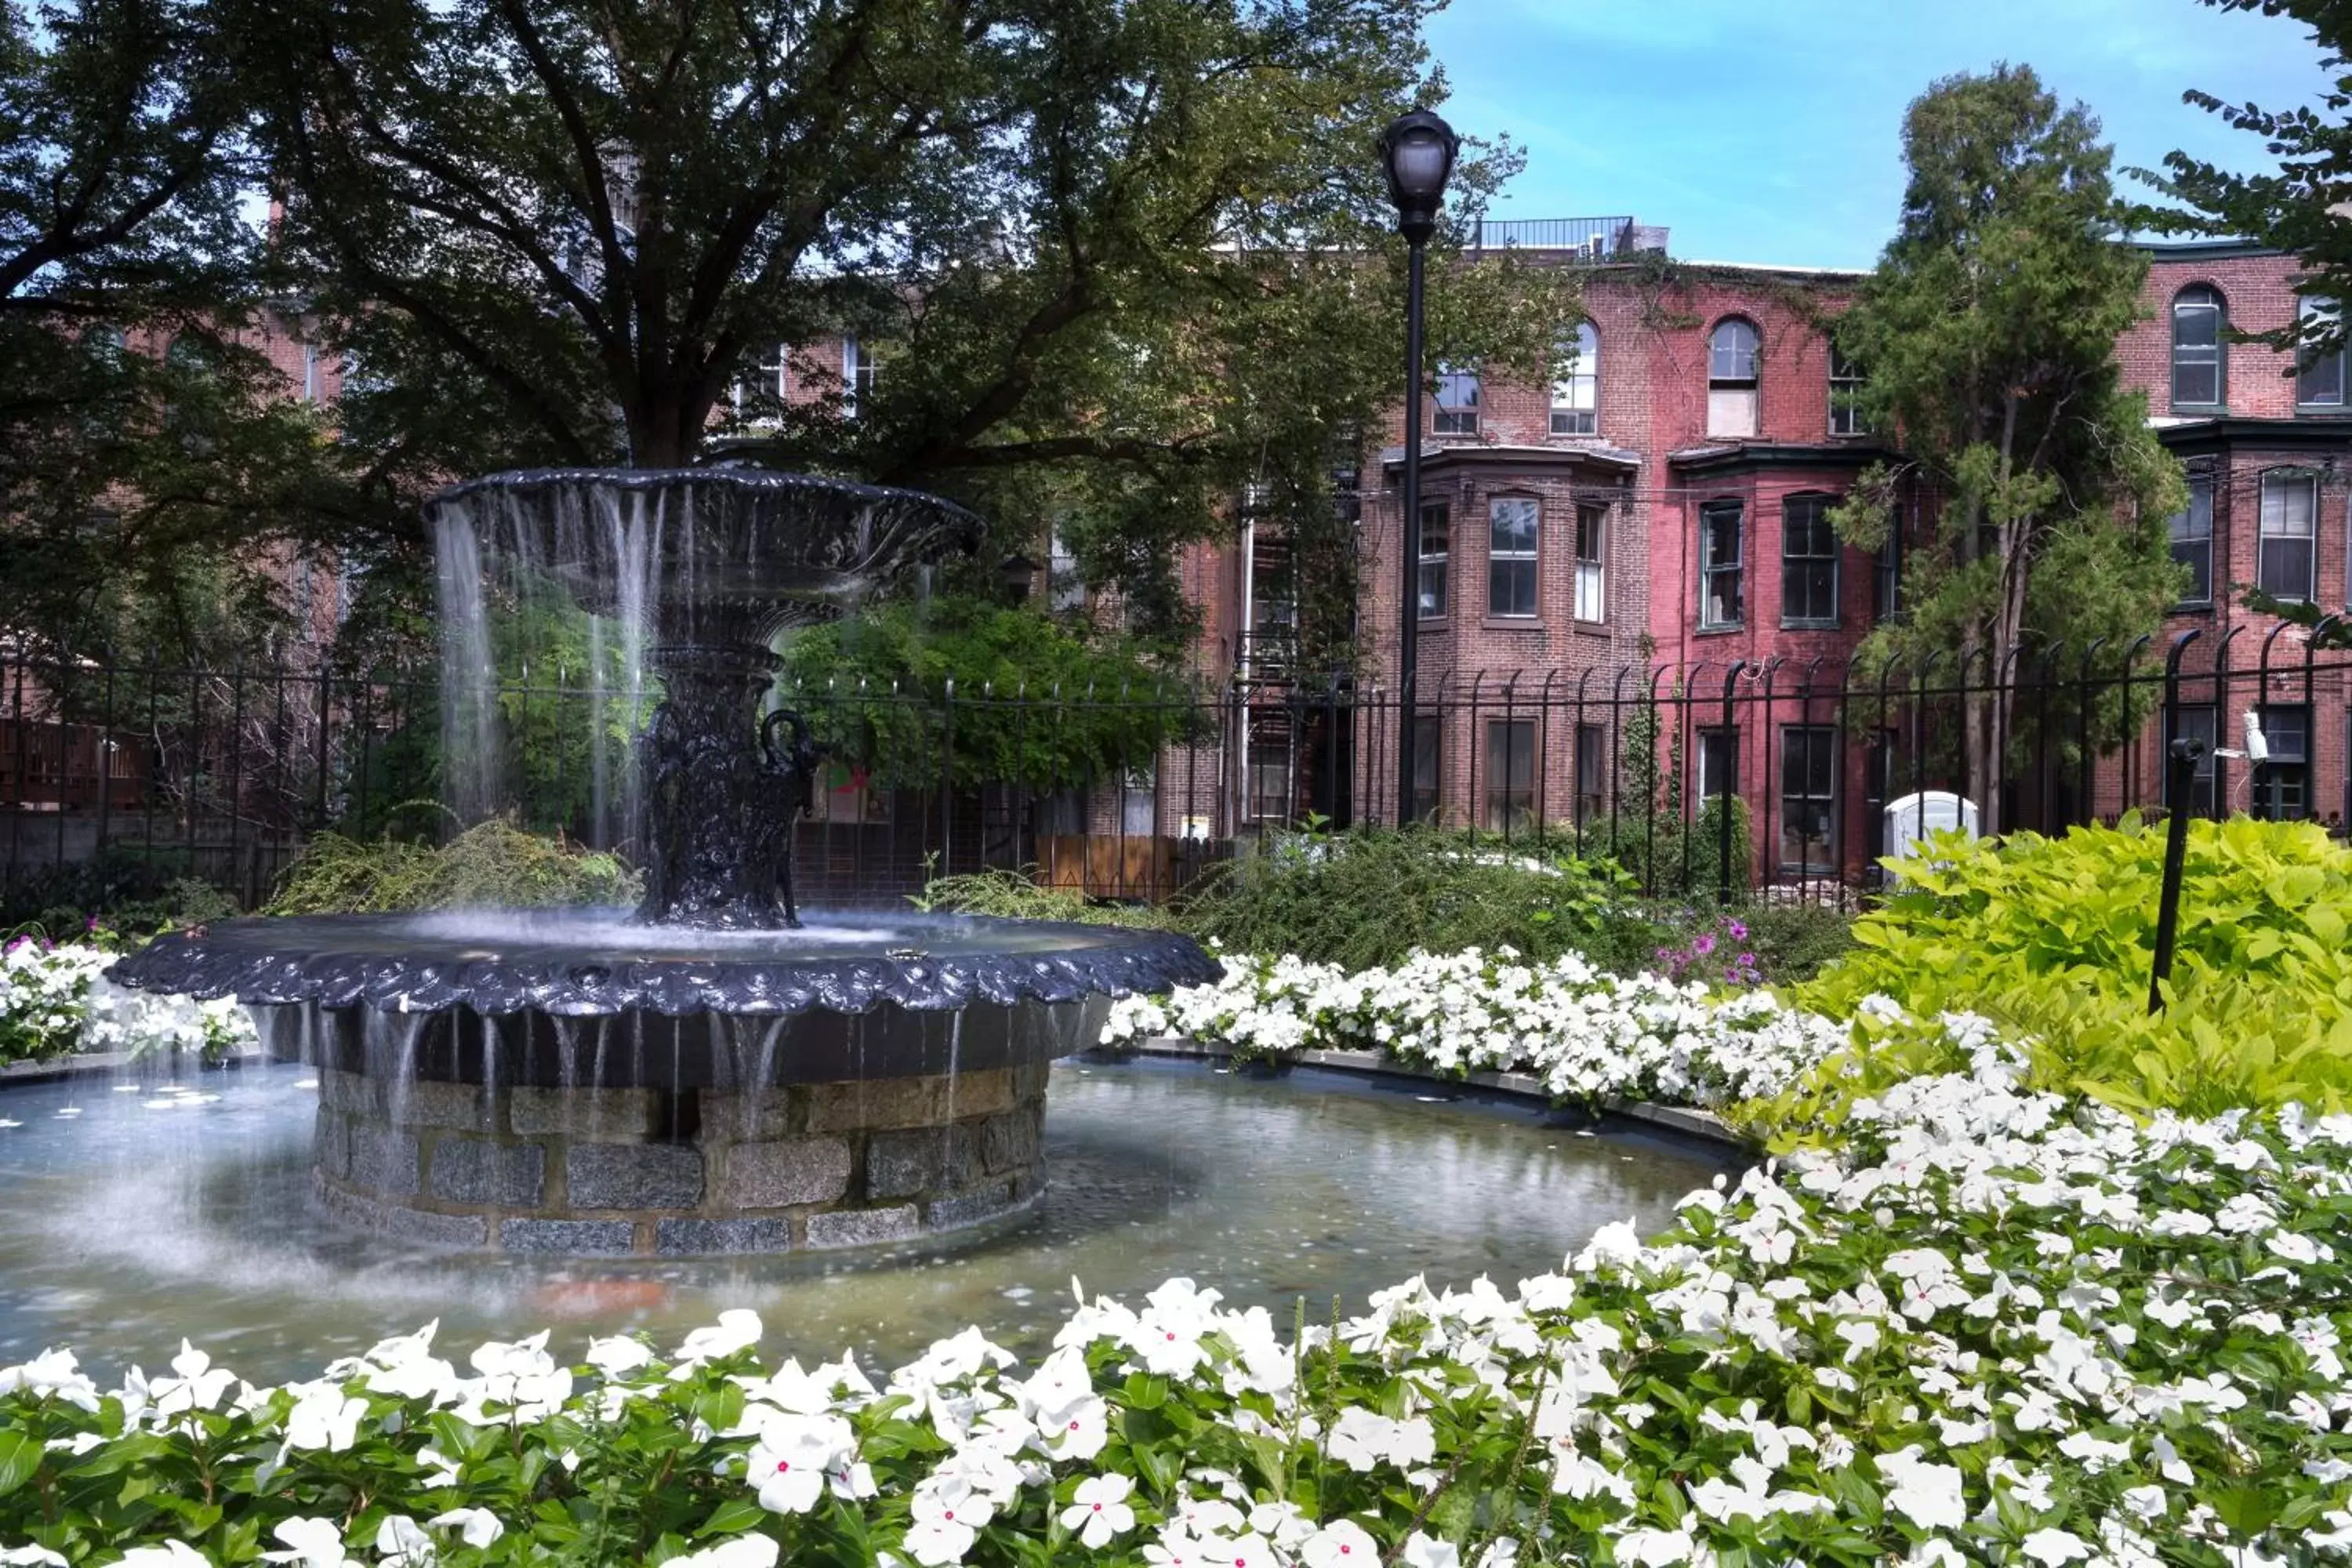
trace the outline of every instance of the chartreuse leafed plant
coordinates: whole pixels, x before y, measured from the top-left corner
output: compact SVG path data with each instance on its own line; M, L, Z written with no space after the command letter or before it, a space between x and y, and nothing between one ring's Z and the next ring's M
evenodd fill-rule
M2287 1113L2147 1121L2023 1089L2016 1058L1980 1020L1939 1024L1966 1073L1913 1079L1852 1109L1839 1150L1808 1152L1685 1199L1677 1226L1645 1245L1625 1223L1605 1226L1557 1273L1440 1290L1410 1279L1328 1326L1233 1307L1181 1279L1132 1305L1081 1295L1049 1353L1024 1364L971 1329L893 1372L762 1360L761 1320L740 1309L671 1347L625 1337L557 1346L544 1333L445 1359L429 1329L331 1364L316 1382L256 1388L195 1348L103 1390L61 1349L0 1371L0 1562L52 1565L635 1563L1041 1568L1053 1563L1251 1568L1504 1568L1541 1563L1653 1568L2154 1568L2339 1561L2352 1542L2352 1394L2343 1357L2352 1292L2340 1239L2352 1201L2352 1118Z
M2147 1012L2166 830L2131 815L2115 828L2081 827L2058 839L2018 833L1997 843L1946 837L1898 868L1902 890L1852 928L1855 949L1794 992L1799 1005L1839 1018L1861 1016L1862 1047L1823 1068L1804 1120L1817 1119L1828 1104L1952 1062L1896 1040L1903 1029L1873 1021L1871 997L1885 997L1916 1018L1951 1010L1984 1013L2032 1041L2032 1082L2142 1112L2163 1109L2198 1114L2297 1102L2335 1110L2352 1098L2352 854L2311 823L2196 822L2190 826L2173 978L2162 1013Z

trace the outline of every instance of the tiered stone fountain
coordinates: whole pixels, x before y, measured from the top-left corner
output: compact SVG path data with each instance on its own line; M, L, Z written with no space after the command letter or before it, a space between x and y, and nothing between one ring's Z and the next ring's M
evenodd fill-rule
M254 1009L272 1053L318 1064L321 1085L314 1156L320 1201L347 1221L464 1248L615 1255L766 1252L903 1240L1017 1213L1042 1190L1041 1129L1050 1062L1091 1042L1109 996L1213 978L1216 966L1188 939L1126 930L906 914L799 918L790 874L793 826L806 805L815 750L796 714L760 711L776 665L768 644L782 627L841 614L874 587L974 535L975 520L938 498L741 468L563 471L500 476L448 491L433 502L448 637L445 739L478 798L490 788L483 562L500 562L563 582L585 609L617 622L629 685L652 670L665 692L640 742L630 816L647 864L640 909L245 920L159 940L112 971L127 985L237 998Z

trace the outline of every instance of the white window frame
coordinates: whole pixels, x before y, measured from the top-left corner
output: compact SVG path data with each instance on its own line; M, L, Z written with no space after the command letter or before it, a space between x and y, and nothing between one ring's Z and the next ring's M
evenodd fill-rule
M2316 596L2317 532L2321 494L2318 473L2310 469L2281 468L2261 474L2255 583L2262 592L2282 601L2312 602ZM2273 581L2288 574L2273 572L2272 563L2275 556L2291 562L2298 552L2302 559L2301 592L2282 592ZM2297 529L2290 510L2290 486L2299 488L2308 499Z
M1555 351L1559 370L1550 389L1549 429L1553 436L1597 436L1597 384L1601 353L1597 331L1590 321L1580 324L1569 339Z
M1543 505L1538 498L1521 495L1498 495L1488 499L1488 575L1486 614L1489 619L1533 620L1540 617L1540 563ZM1526 509L1534 520L1526 548L1496 549L1496 525L1505 508ZM1497 608L1502 596L1496 592L1506 569L1514 586L1507 602L1515 605L1521 600L1517 586L1525 584L1527 608Z
M1601 624L1607 620L1606 568L1609 534L1609 505L1587 502L1576 507L1574 619L1590 624Z
M1475 437L1479 433L1480 411L1483 399L1483 379L1481 370L1442 363L1438 367L1436 394L1433 403L1432 435L1441 436ZM1467 401L1447 402L1449 388L1458 393L1466 387Z

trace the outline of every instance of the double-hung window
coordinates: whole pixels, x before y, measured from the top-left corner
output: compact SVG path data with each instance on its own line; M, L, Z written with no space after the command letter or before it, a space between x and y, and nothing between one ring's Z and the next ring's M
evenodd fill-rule
M1829 381L1831 398L1829 430L1832 436L1857 436L1868 434L1867 426L1859 405L1859 399L1866 379L1859 365L1832 344L1830 350Z
M1737 727L1713 727L1697 731L1697 796L1703 801L1737 793L1738 732Z
M1609 777L1606 727L1598 723L1586 722L1577 725L1574 786L1577 817L1580 826L1599 818L1606 810Z
M1838 622L1839 543L1829 515L1830 497L1795 496L1784 501L1782 542L1783 570L1781 619L1785 626L1834 627Z
M1441 618L1447 614L1450 547L1450 509L1444 501L1423 505L1421 515L1417 578L1417 616L1423 619Z
M844 391L843 412L845 417L856 418L875 387L877 366L873 353L863 346L859 339L852 335L843 339L843 374Z
M1478 433L1482 380L1477 370L1441 365L1438 374L1433 432L1440 436L1475 436Z
M2200 475L2190 479L2189 504L2167 520L2171 559L2189 571L2189 581L2178 602L2197 606L2212 603L2212 513L2213 488L2211 478Z
M1761 339L1754 323L1734 317L1717 324L1709 338L1707 433L1710 437L1738 438L1754 437L1759 432L1759 356Z
M2301 705L2264 705L2257 710L2268 753L2266 763L2256 772L2253 815L2270 820L2299 820L2310 815L2310 708Z
M2275 470L2261 476L2256 584L2264 593L2281 601L2309 601L2315 597L2315 535L2319 480L2315 473L2301 470Z
M1532 617L1538 614L1539 502L1532 497L1494 497L1490 502L1489 565L1489 615L1497 617Z
M2180 290L2174 298L2171 312L2171 404L2175 412L2216 410L2224 403L2224 370L2222 332L2225 321L2222 299L2217 290L2206 285L2193 285Z
M1837 729L1824 726L1788 726L1781 731L1782 752L1780 861L1784 870L1803 875L1823 875L1834 869L1832 862L1837 778Z
M1709 501L1701 508L1699 528L1700 628L1727 630L1744 624L1742 539L1743 510L1739 500Z
M1486 827L1506 832L1531 827L1534 819L1536 723L1530 719L1504 719L1488 721L1486 736L1486 768L1484 782Z
M2307 294L2298 300L2298 324L2304 346L2298 355L2297 404L2300 409L2324 413L2342 413L2347 405L2347 347L2342 343L2322 349L2318 342L2335 330L2340 314L2337 301Z
M1443 719L1436 713L1414 714L1412 724L1412 784L1413 796L1410 806L1411 819L1416 823L1435 824L1439 819L1441 805Z
M1598 623L1606 619L1606 553L1608 508L1602 504L1585 503L1577 508L1574 617L1580 621Z
M1597 433L1597 390L1600 351L1597 334L1591 323L1583 323L1557 347L1549 406L1549 433L1556 436L1590 436Z

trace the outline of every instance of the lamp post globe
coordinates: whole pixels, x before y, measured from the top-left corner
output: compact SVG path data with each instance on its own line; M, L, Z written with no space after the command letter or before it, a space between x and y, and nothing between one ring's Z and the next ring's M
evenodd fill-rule
M1400 233L1417 245L1432 233L1459 149L1459 138L1443 118L1428 110L1415 110L1397 119L1382 132L1378 144L1391 199L1398 212Z
M1396 822L1401 828L1412 821L1415 777L1418 595L1423 289L1424 247L1433 229L1459 148L1459 138L1441 117L1428 110L1415 110L1392 121L1379 138L1378 148L1402 235L1408 243L1406 385L1399 584L1399 628L1397 674Z

